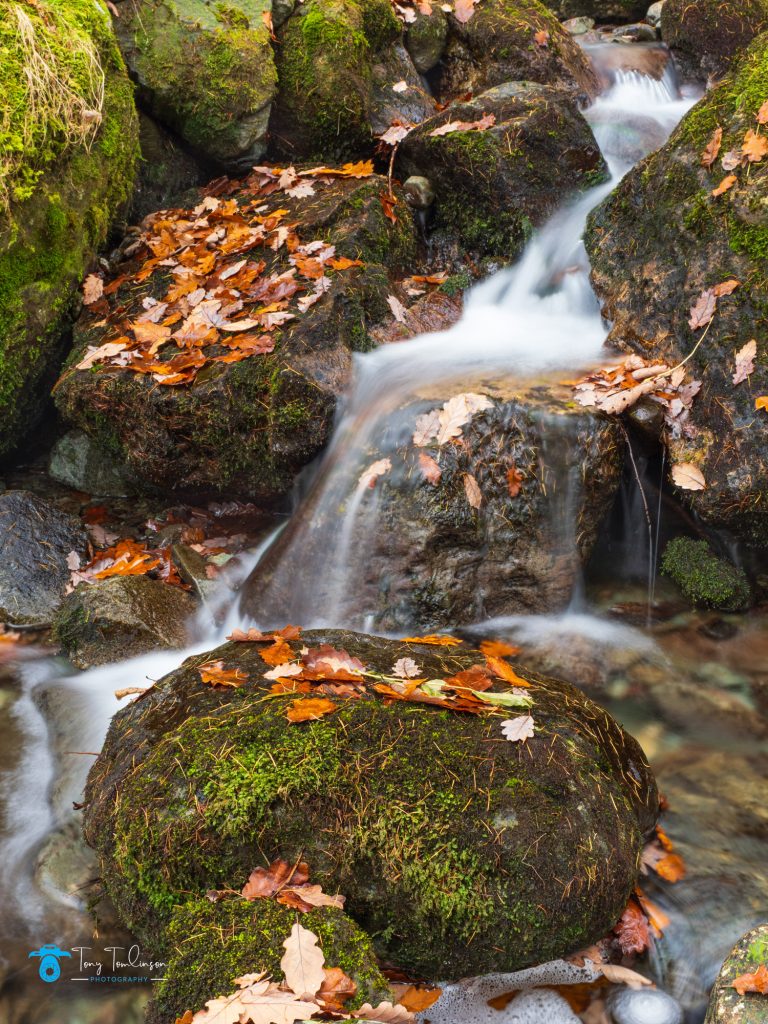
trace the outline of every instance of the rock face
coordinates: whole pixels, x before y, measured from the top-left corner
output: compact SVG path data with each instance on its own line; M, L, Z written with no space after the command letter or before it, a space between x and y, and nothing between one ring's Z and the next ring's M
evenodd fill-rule
M647 0L544 0L546 6L552 10L560 17L564 19L586 16L591 17L600 22L617 22L624 23L638 21L645 16L648 5Z
M77 288L93 253L104 241L116 214L130 196L137 148L137 128L131 86L113 36L106 7L96 0L62 0L22 6L3 0L0 4L0 121L3 125L3 158L0 167L0 457L9 454L36 423L63 356L62 332L71 314ZM39 86L46 98L37 108L24 84L34 60L39 61Z
M683 0L666 0L661 15L661 31L663 40L671 49L685 72L696 77L721 76L759 34L768 30L768 0L698 0L694 4Z
M431 106L408 55L400 44L401 26L388 0L309 0L297 7L278 32L277 59L279 90L270 125L273 152L290 159L315 158L328 161L370 150L373 132L383 132L397 115L403 120L422 120ZM392 85L406 80L405 92L393 92Z
M441 398L423 399L397 411L377 429L377 439L392 439L386 447L366 449L350 468L346 490L316 490L280 537L243 589L242 608L259 621L304 613L307 621L373 622L382 631L472 623L490 617L520 613L545 612L565 607L618 487L624 448L618 423L580 410L567 412L556 388L509 391L500 382L496 389L484 387L490 407L472 417L458 444L437 444L435 437L421 448L412 443L419 416L441 408ZM369 463L389 457L393 468L367 489L357 483ZM470 504L470 479L479 491ZM342 517L347 507L355 510L351 521ZM437 483L430 483L427 474L436 471Z
M136 656L157 648L182 648L188 640L187 627L196 606L194 599L180 588L143 577L135 576L109 579L90 584L82 584L66 597L54 621L54 633L75 666L84 669Z
M471 92L476 93L512 81L529 81L562 88L579 101L592 97L598 92L597 79L583 51L550 11L538 0L484 0L465 24L460 24L451 14L449 40L436 81L437 92L442 99L449 99Z
M309 863L312 881L347 896L345 910L375 937L379 953L429 977L446 977L515 968L558 956L597 939L619 918L636 878L643 834L654 825L658 802L654 782L638 745L604 712L568 684L526 673L537 733L522 747L503 738L498 714L469 714L401 701L385 702L368 687L357 700L334 696L335 712L319 721L289 724L285 698L261 699L270 692L263 644L234 643L190 660L113 719L103 751L90 774L86 794L85 837L101 854L104 880L123 918L141 938L165 929L175 907L210 888L241 887L252 868L279 856L293 863L299 855ZM483 661L478 651L404 643L340 631L306 633L293 647L325 645L344 649L380 678L402 657L414 658L424 679L440 679ZM248 678L242 688L222 690L203 685L198 667L209 660L221 660ZM497 680L491 690L511 691Z
M230 3L215 4L199 0L117 0L114 24L129 71L138 84L140 101L152 115L196 149L228 169L245 168L259 161L266 149L266 132L277 79L269 33L260 15L271 6L267 0L234 0Z
M205 161L182 144L149 115L139 112L139 136L141 155L136 183L129 210L129 223L139 223L145 217L160 209L178 206L185 201L184 197L217 176L217 165L210 161Z
M255 355L238 362L210 362L192 384L159 388L150 375L123 371L108 365L65 372L55 396L64 417L127 465L137 484L187 494L272 499L288 491L298 470L319 452L331 429L336 401L348 378L352 351L370 348L367 325L392 316L385 298L391 290L387 271L411 265L415 249L415 231L409 209L401 195L396 225L387 220L379 198L386 180L376 177L315 182L313 196L295 200L282 191L257 201L260 208L288 211L284 223L295 224L303 243L322 239L336 246L336 255L364 263L325 277L331 287L303 313L293 300L293 318L272 331L275 352ZM76 325L72 365L77 365L87 345L100 345L142 311L142 301L157 292L159 298L174 280L168 273L160 281L150 277L141 288L130 282L113 296L113 318L105 333L102 314L85 311ZM252 246L246 257L252 259L251 270L262 260L272 275L295 273L283 238L276 251L266 244ZM241 257L220 252L215 241L196 250L206 262L216 255L222 268L240 261ZM245 184L233 197L242 204L253 203L255 193ZM139 265L129 262L118 267L118 273L136 271ZM286 279L287 294L306 294ZM316 281L309 279L302 285L310 294ZM152 237L162 229L149 229Z
M768 999L764 994L750 993L740 996L732 986L733 979L745 973L754 973L760 965L768 962L768 924L763 924L753 929L740 939L723 965L710 998L705 1024L766 1024L768 1020Z
M121 465L117 464L109 454L99 449L87 435L80 431L69 431L57 441L52 450L48 470L50 476L54 479L76 489L92 495L101 496L126 496L132 491L129 476Z
M755 42L735 71L689 113L666 145L627 175L612 195L590 217L585 241L592 262L594 286L613 325L609 339L620 347L654 358L662 357L671 365L691 354L703 331L689 328L689 312L703 291L731 279L741 282L733 293L721 299L704 339L687 364L704 385L693 406L691 436L666 437L673 463L693 462L704 474L705 490L680 492L709 524L730 528L746 541L764 545L768 536L768 450L762 412L755 410L755 398L768 393L768 356L760 341L768 293L768 162L735 169L736 183L724 195L711 195L725 175L718 158L710 170L702 165L702 153L718 126L723 128L721 155L741 148L746 132L758 127L756 115L768 92L768 34ZM735 354L752 339L758 339L754 372L742 383L734 386Z
M7 491L0 495L0 621L15 625L48 626L63 598L70 575L66 556L72 551L83 552L86 547L86 535L80 522L29 491Z
M450 236L458 236L463 246L480 255L491 255L511 261L519 253L534 227L544 222L563 201L567 190L585 188L600 182L607 171L591 130L572 99L552 87L523 82L508 82L466 102L455 104L426 121L407 136L400 149L400 164L405 175L427 175L436 189L435 228ZM432 133L450 121L476 122L486 115L494 115L496 124L484 131L457 131L434 137Z

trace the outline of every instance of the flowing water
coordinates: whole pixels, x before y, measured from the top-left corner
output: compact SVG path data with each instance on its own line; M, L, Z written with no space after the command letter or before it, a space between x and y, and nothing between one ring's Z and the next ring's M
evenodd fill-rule
M681 612L647 629L615 621L615 611L647 606L627 581L631 571L612 565L610 587L596 575L563 615L517 617L476 624L468 633L519 641L530 663L573 680L608 706L643 742L673 803L670 830L691 862L690 882L655 896L671 916L670 930L654 952L653 969L660 984L682 1001L694 1020L700 1019L706 988L731 943L768 908L764 847L768 824L752 795L768 772L759 746L765 738L744 733L753 691L768 681L761 673L768 654L768 624L758 618L713 626L709 618ZM462 321L449 331L387 346L355 359L355 379L328 452L313 470L306 495L274 551L257 617L263 626L292 622L369 627L373 610L349 604L364 553L360 540L378 529L377 492L357 482L371 448L396 447L413 427L398 412L426 390L444 395L469 390L466 383L511 374L520 384L585 369L602 359L606 330L589 283L588 264L581 240L586 216L638 159L660 145L696 97L682 95L669 68L659 79L622 69L611 71L613 86L586 112L609 167L611 180L568 205L534 236L516 267L501 271L470 293ZM93 941L75 879L94 870L65 859L65 871L40 870L41 851L67 835L88 769L119 704L113 691L162 677L188 655L214 647L241 618L231 592L222 590L221 598L201 610L192 633L199 640L186 651L163 651L73 676L64 662L30 656L13 668L19 683L0 691L7 709L5 744L0 745L4 815L0 832L0 885L5 911L0 921L1 1019L9 1024L126 1024L139 1019L144 997L140 993L59 991L43 999L26 952L46 942L67 946ZM570 501L579 480L560 488L555 518L566 527L559 542L575 545ZM647 538L632 497L626 506L636 511L625 548L646 547L652 580L657 538ZM744 801L723 778L722 757L737 757ZM705 776L700 801L690 800L690 770L697 763ZM750 640L718 646L718 629L723 636L746 631ZM244 567L244 575L258 565L271 537ZM285 590L300 565L306 585ZM725 825L719 816L727 801L733 809ZM562 438L552 434L550 447L562 447ZM123 944L131 940L106 923Z

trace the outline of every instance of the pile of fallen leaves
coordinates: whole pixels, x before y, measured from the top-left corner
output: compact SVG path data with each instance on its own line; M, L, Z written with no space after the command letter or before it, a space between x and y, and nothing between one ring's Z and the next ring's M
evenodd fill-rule
M151 549L136 541L129 538L120 540L109 547L96 553L90 561L82 565L79 554L73 551L68 555L67 563L70 570L70 580L66 592L70 592L80 583L90 584L113 577L146 576L183 589L190 589L182 579L173 561L170 548L166 547Z
M731 150L723 154L720 160L721 165L726 175L711 193L714 198L724 194L738 184L741 189L749 187L749 168L754 164L760 162L768 156L768 136L762 134L761 129L768 124L768 100L765 100L755 116L757 127L746 131L740 148ZM701 164L710 171L720 154L723 135L723 128L718 126L714 131L701 156ZM742 175L741 181L735 172L746 168L746 173Z
M267 644L260 652L261 659L273 667L263 677L273 683L270 691L274 696L294 698L286 711L288 722L300 723L319 719L338 711L340 699L361 699L372 692L394 701L405 701L435 706L448 710L475 714L499 711L506 708L526 708L532 706L531 683L518 674L503 656L518 653L518 649L498 641L485 642L481 647L485 660L453 675L442 678L427 678L414 657L404 657L397 660L388 673L375 672L343 649L338 650L326 644L313 648L302 647L296 652L289 643L300 638L300 628L290 625L268 634L253 628L247 632L235 630L228 639L235 642ZM205 662L198 667L202 682L210 686L239 688L248 682L247 674L236 668L227 667L223 660ZM502 722L502 734L511 741L522 741L533 735L533 719L527 715ZM402 642L417 645L458 646L463 641L447 636L406 637ZM502 690L490 688L508 683L509 688Z
M305 242L298 236L299 223L289 221L287 208L270 209L265 200L278 193L295 199L313 195L316 189L329 186L335 178L364 178L373 175L373 164L368 161L335 168L318 167L308 170L256 167L245 182L235 183L223 179L209 186L200 204L193 209L162 210L144 220L142 233L124 253L135 262L106 285L101 275L91 274L84 283L84 303L106 331L106 341L98 347L90 347L75 368L82 371L98 364L149 376L161 386L191 384L200 369L210 363L230 363L274 351L276 331L308 310L330 289L333 275L364 265L360 261L337 256L335 247L320 239ZM145 296L141 310L129 314L126 305L108 301L123 287L142 283L155 278L157 297ZM277 254L286 256L289 268L279 273L268 271Z
M405 24L411 24L416 21L417 13L429 16L436 10L452 14L460 24L466 24L474 14L474 10L478 0L437 0L391 0L392 6L398 18Z

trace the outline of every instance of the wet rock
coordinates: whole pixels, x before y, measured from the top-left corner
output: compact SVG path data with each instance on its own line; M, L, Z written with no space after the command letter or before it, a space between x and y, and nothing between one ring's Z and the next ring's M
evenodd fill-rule
M437 65L444 52L448 35L448 19L439 6L435 5L427 12L417 8L414 12L416 16L414 21L406 26L405 44L417 71L422 74L429 72Z
M691 603L695 605L733 611L743 610L749 605L751 597L749 583L743 570L715 554L706 541L698 541L685 537L677 537L667 545L662 558L661 571L673 579Z
M657 0L657 2L653 3L648 9L645 16L646 21L655 28L660 29L661 27L661 21L665 0Z
M658 37L655 28L648 24L638 23L623 26L613 31L611 37L615 42L622 43L651 43L656 41Z
M721 969L710 997L705 1024L766 1024L768 1020L768 1000L764 994L750 993L740 996L732 986L733 980L744 973L754 973L760 965L768 962L768 924L762 924L752 929L737 942Z
M590 17L599 22L617 23L637 21L645 15L647 0L545 0L546 6L552 9L563 19L571 19L577 17Z
M247 902L237 898L214 904L207 899L191 899L174 909L167 934L167 945L171 952L163 982L156 986L155 997L147 1013L146 1024L167 1024L191 1007L202 1009L207 999L232 991L234 978L257 970L266 971L276 982L284 977L279 963L284 953L283 942L290 934L296 919L296 911L270 900ZM301 915L301 925L317 935L325 957L326 967L340 967L356 984L357 990L348 1008L357 1008L367 1001L375 1006L382 1000L394 1000L388 984L378 966L370 939L348 916L338 909L322 908Z
M411 212L401 193L396 225L387 220L379 198L387 179L375 176L362 179L338 179L326 185L317 184L314 196L296 200L281 192L265 201L269 209L288 209L287 222L296 222L303 242L322 239L336 246L337 255L365 263L329 278L331 285L318 302L274 333L275 350L233 363L210 363L191 386L158 387L150 375L119 372L107 365L67 373L54 396L65 419L124 461L137 485L194 497L216 496L273 499L288 492L298 471L317 454L329 437L338 396L343 393L350 372L352 351L370 348L369 326L392 316L386 299L391 290L388 274L412 269L417 238ZM71 363L75 365L88 345L101 345L107 336L102 317L85 312L77 323ZM115 306L125 305L125 315L139 315L143 302L157 286L151 279L140 288L130 281L115 294ZM292 271L285 246L276 255L264 246L247 253L253 261L267 259L273 274ZM252 194L246 187L234 196L246 203ZM117 269L131 273L138 265L129 261Z
M755 127L755 116L768 91L768 34L756 41L736 70L687 115L666 145L623 179L613 194L590 216L585 241L592 261L593 281L606 317L613 323L609 340L622 348L674 364L691 354L702 331L689 328L689 312L703 291L731 278L742 283L732 295L721 300L704 343L690 358L687 369L704 384L693 406L690 437L665 435L671 463L693 462L706 478L705 490L677 492L710 525L727 527L743 539L763 546L768 536L768 509L763 498L768 487L768 449L765 432L756 420L755 397L768 392L768 362L759 344L755 372L741 385L733 386L735 353L755 335L768 294L766 239L768 227L768 177L764 170L750 175L739 170L739 184L717 198L711 194L725 175L718 159L710 170L702 166L701 153L718 125L723 127L721 154L741 147L746 131Z
M282 533L243 590L242 607L259 620L265 611L277 621L295 604L296 590L304 585L315 607L305 607L306 616L331 616L330 621L372 622L381 631L473 623L488 617L564 609L618 487L624 448L619 426L583 410L565 409L556 388L539 387L523 393L501 380L492 388L482 386L492 403L464 426L461 445L437 445L433 440L418 448L411 439L419 416L438 408L454 392L438 391L382 418L375 445L355 456L345 487L333 502L325 502L322 487L314 492ZM368 491L358 483L368 464L389 457L393 467ZM430 483L422 467L426 458L427 471L437 469L437 482ZM341 519L340 510L355 509L352 521ZM472 505L467 487L479 488Z
M86 534L80 522L31 492L20 490L0 493L0 620L13 625L46 626L50 624L63 598L70 576L66 557L73 551L83 554L87 545Z
M280 27L294 11L296 4L296 0L272 0L272 20L274 29Z
M393 321L373 329L372 336L379 345L406 340L430 332L446 330L460 320L463 309L463 303L461 293L448 294L439 289L418 298L406 311L402 321Z
M188 642L187 625L196 607L194 599L180 588L139 576L104 579L93 584L81 584L66 597L54 621L54 635L64 648L73 664L82 669L127 659L157 648L182 648Z
M682 0L666 0L661 15L661 37L672 51L686 74L705 79L710 76L720 78L758 35L768 29L768 0L697 0L696 4Z
M374 60L372 66L371 106L370 120L371 128L374 135L382 134L396 121L418 124L429 117L434 111L434 102L424 86L404 46L398 42L384 49Z
M678 1001L663 991L655 989L644 990L635 990L627 988L619 988L611 992L607 1001L607 1006L614 1024L683 1024L683 1011Z
M179 573L184 581L192 586L204 605L221 588L218 582L208 576L208 563L202 555L184 543L174 543L172 550L174 564L178 567Z
M606 168L591 130L573 101L550 87L523 82L504 84L435 115L410 133L400 146L399 163L405 175L427 175L435 188L434 224L437 231L459 239L464 247L479 255L492 255L512 262L535 227L545 221L571 190L582 189L601 181ZM484 131L457 131L435 137L431 133L451 121L475 122L487 114L495 115L495 125Z
M550 11L537 0L488 0L477 7L472 17L463 25L449 14L450 32L449 41L441 62L436 87L440 99L449 99L470 92L475 94L512 81L539 83L562 89L579 101L595 96L598 90L597 80L583 51ZM545 33L546 37L537 42L536 33ZM591 13L587 11L573 11L574 15Z
M569 19L563 22L563 28L573 36L579 36L591 31L595 26L595 21L592 17L583 16Z
M434 189L430 180L424 176L416 175L411 175L404 181L403 188L407 200L412 207L419 210L426 210L433 204L435 197Z
M137 151L137 127L131 84L127 76L103 5L63 0L55 5L55 16L35 5L19 5L3 0L0 4L0 122L3 126L3 157L0 187L0 457L8 456L39 422L66 351L66 331L77 303L77 291L84 273L131 194ZM54 55L40 61L42 78L34 90L22 86L30 69L29 48L34 44L37 53ZM35 43L21 41L23 23ZM47 100L33 107L31 95Z
M195 190L216 176L217 165L195 155L176 138L148 115L139 113L139 136L141 151L136 184L130 207L130 223L139 223L145 216L158 210L183 205L188 198L191 190Z
M277 79L268 29L261 20L261 11L269 7L263 0L234 0L227 4L212 5L202 0L117 0L114 25L129 72L137 83L139 101L151 115L186 141L191 147L228 169L246 168L259 160L266 150L266 134L272 100L276 89Z
M48 897L55 901L66 900L80 909L84 908L89 888L97 877L99 872L98 861L93 851L85 843L79 823L70 820L65 826L49 834L37 856L35 867L35 880Z
M57 441L51 453L48 470L49 474L53 479L91 495L100 496L125 496L131 492L130 476L122 466L100 448L83 431L70 431Z
M280 856L293 863L301 854L324 891L346 894L345 911L374 935L379 953L431 978L515 968L559 956L603 935L621 914L636 878L642 836L655 822L658 796L640 748L609 716L568 684L522 672L533 697L536 733L524 750L501 737L498 716L456 714L429 706L383 700L371 691L358 699L333 698L335 713L300 726L286 722L284 700L263 700L270 687L262 645L235 643L191 659L113 719L104 749L91 772L86 793L85 836L101 855L104 881L125 921L141 936L166 929L180 895L226 884L238 888L254 866ZM400 657L414 658L425 678L440 679L483 660L476 650L403 643L342 631L304 633L296 648L327 643L360 659L370 671L387 674ZM237 689L214 689L201 683L199 665L216 658L245 674L249 682ZM407 732L407 757L400 738Z

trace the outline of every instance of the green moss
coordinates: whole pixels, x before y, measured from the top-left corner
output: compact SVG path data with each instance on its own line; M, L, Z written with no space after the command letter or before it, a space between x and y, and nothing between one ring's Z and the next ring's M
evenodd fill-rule
M473 281L472 277L468 271L462 271L448 277L440 286L440 290L452 297L457 294L462 293L472 285Z
M705 541L698 541L685 537L678 537L670 542L665 549L661 564L662 572L674 580L691 603L695 605L735 611L742 610L749 605L751 596L748 580L743 570L716 556Z

